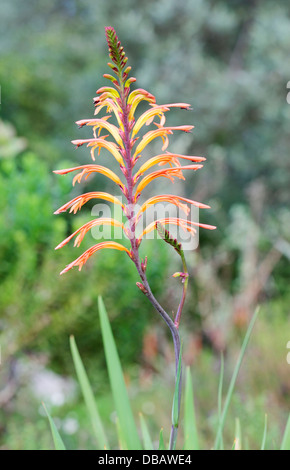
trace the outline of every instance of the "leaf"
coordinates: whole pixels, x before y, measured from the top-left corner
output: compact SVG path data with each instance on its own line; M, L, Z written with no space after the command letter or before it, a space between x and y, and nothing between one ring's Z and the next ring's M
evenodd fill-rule
M222 391L223 387L224 367L224 358L222 353L221 356L221 360L220 375L219 379L218 396L218 422L220 422L222 414ZM223 450L223 437L221 432L221 436L219 449L222 450Z
M261 450L265 450L265 446L267 433L267 414L265 414L265 418L264 427L263 437L261 446Z
M42 403L45 411L47 415L49 422L53 439L55 450L66 450L65 446L52 418L51 417L44 403Z
M232 396L237 377L239 372L246 349L257 317L258 316L259 308L257 308L251 320L246 333L241 349L234 371L231 380L227 394L223 410L219 423L214 446L214 450L218 450L219 448L222 436L222 432L225 422Z
M235 421L235 443L234 450L242 450L242 440L241 427L239 418L236 418Z
M120 423L117 415L116 420L116 427L118 439L119 446L119 450L128 450L127 447L125 440L123 431L120 425Z
M195 411L194 406L194 397L190 369L188 366L186 369L185 400L184 398L184 440L185 438L184 449L187 450L199 450L198 433L196 423Z
M87 409L91 422L94 434L100 449L109 449L108 444L108 440L105 433L93 393L81 358L74 338L72 335L70 338L70 344L71 352L78 379Z
M280 450L290 450L290 415L289 415L286 426L284 433Z
M151 438L146 422L142 413L139 414L140 418L140 422L142 435L143 438L144 450L154 450L154 447Z
M101 328L108 371L112 392L117 413L120 427L126 443L127 450L140 450L142 447L138 434L127 392L120 361L106 310L102 298L99 296L98 301Z
M161 428L159 436L159 449L157 450L165 450L165 445L163 435L163 428Z

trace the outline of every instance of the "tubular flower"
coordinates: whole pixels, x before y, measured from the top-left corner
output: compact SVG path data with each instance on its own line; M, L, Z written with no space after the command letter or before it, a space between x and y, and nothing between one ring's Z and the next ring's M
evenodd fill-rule
M132 67L127 66L127 58L115 31L111 26L105 28L111 62L107 63L113 74L105 74L104 77L110 81L112 85L99 88L94 101L96 118L78 120L76 123L79 127L88 126L93 130L92 139L75 140L71 142L77 147L85 145L90 149L91 159L96 160L95 150L99 156L103 149L107 150L119 164L120 176L107 167L97 164L89 164L56 171L54 173L64 175L78 170L73 179L73 184L78 183L95 173L101 174L112 180L120 189L123 194L123 202L117 197L106 192L96 191L85 193L76 197L58 209L55 213L59 214L69 209L74 214L91 199L102 199L121 206L124 215L127 219L126 227L122 221L104 217L89 221L61 242L55 249L63 247L75 237L75 246L79 246L87 232L96 225L108 225L121 227L131 246L127 248L122 244L112 241L105 241L92 246L63 270L61 274L76 266L80 269L95 252L107 248L125 251L139 268L144 270L144 263L140 264L138 249L142 238L156 227L156 223L166 225L175 224L194 234L196 225L210 230L216 227L192 222L182 218L167 217L153 222L146 227L137 239L136 234L136 225L147 208L159 202L167 202L176 206L188 215L191 205L201 208L208 208L209 206L180 196L165 194L154 196L143 202L139 210L135 211L136 204L142 194L143 189L152 181L160 177L167 178L174 183L174 178L185 179L183 172L187 170L197 170L201 168L204 157L182 155L168 152L169 138L175 131L190 133L194 127L190 125L174 126L165 126L165 115L171 108L192 109L188 103L174 103L158 105L154 96L146 90L139 88L131 91L131 86L137 79L128 76ZM160 137L162 141L162 153L145 160L138 169L134 167L149 143ZM135 114L138 106L142 101L146 101L149 108L136 119ZM141 130L153 123L157 127L140 135ZM162 168L143 174L156 165L162 166ZM115 118L116 124L109 122L110 118ZM188 164L182 165L180 161L185 160ZM107 114L100 116L104 109ZM101 134L107 131L107 135Z

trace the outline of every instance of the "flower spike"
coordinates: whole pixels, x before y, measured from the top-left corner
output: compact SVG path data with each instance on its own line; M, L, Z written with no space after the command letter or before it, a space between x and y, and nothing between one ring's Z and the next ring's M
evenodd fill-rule
M71 183L80 183L94 173L102 174L111 180L120 188L124 201L114 195L104 191L97 191L88 192L74 198L59 208L55 213L59 214L68 210L75 214L91 199L101 199L122 207L122 213L127 219L127 224L110 217L90 220L60 243L56 248L62 248L74 238L74 245L79 246L86 234L94 227L100 225L109 225L122 228L124 236L131 245L131 249L113 241L105 241L93 246L61 272L66 272L75 266L81 267L93 253L104 248L112 248L127 252L140 272L145 273L145 269L139 260L138 247L141 241L156 225L155 221L146 227L139 238L136 237L136 228L141 216L150 206L162 202L166 202L177 207L187 216L192 205L202 209L210 206L180 196L165 194L153 196L143 202L136 212L134 207L148 184L160 178L166 178L173 182L177 178L185 181L184 170L200 170L205 159L204 157L177 154L167 151L170 136L176 131L190 133L194 126L190 125L172 126L165 126L165 115L173 108L191 110L190 104L181 102L157 105L155 96L143 88L130 89L137 79L128 76L132 68L126 64L128 60L114 28L106 26L105 31L111 62L108 64L114 75L104 74L104 77L110 81L110 86L103 86L98 89L94 101L95 107L94 118L77 120L76 124L81 128L87 126L92 129L93 136L89 139L76 139L71 142L78 148L85 144L89 150L92 160L96 159L95 151L99 154L105 149L114 157L119 167L120 176L106 165L88 164L55 171L56 174L64 175L73 172L77 172ZM213 226L195 223L182 218L168 217L157 221L160 225L173 224L179 226L194 235L197 226L212 230ZM162 141L162 153L145 160L136 171L135 166L147 146L155 139L160 137ZM136 119L135 114L137 107L143 101L147 102L149 108ZM143 126L156 126L147 131L138 141ZM149 170L157 164L160 168L145 174ZM150 292L145 285L146 293ZM110 122L114 118L116 122Z

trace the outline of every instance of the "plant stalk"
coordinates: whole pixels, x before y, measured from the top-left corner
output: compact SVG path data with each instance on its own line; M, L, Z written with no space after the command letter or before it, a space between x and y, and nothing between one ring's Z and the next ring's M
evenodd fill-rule
M149 285L145 272L141 264L138 245L135 234L135 224L134 209L135 205L133 191L133 180L132 173L134 164L132 161L130 135L127 105L126 99L122 82L120 79L121 91L121 96L124 131L124 140L126 172L127 188L128 192L126 196L129 208L129 213L126 214L129 222L132 259L135 264L143 286L142 290L149 300L154 308L161 316L169 328L171 332L173 340L175 357L175 385L177 382L177 377L181 346L180 337L178 326L179 322L175 323L159 303L154 296ZM177 437L178 425L178 419L177 422L172 424L169 447L171 451L175 446ZM185 282L181 304L178 310L178 320L179 320L186 293L187 282ZM178 400L178 416L179 416L181 393L181 380L179 381Z

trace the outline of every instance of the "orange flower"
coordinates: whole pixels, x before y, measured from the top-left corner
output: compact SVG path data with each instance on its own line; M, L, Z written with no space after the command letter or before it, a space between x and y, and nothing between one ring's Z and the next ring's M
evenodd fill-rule
M55 210L54 214L59 214L66 211L70 208L70 213L74 212L75 215L77 211L80 210L83 205L87 202L92 199L96 199L98 198L109 201L122 207L123 211L124 210L124 206L118 198L108 193L104 192L90 192L76 197L67 203L65 204L56 211Z
M121 251L125 251L131 258L131 254L130 252L127 248L120 244L116 242L112 241L106 241L97 244L93 246L87 250L80 256L78 258L68 265L67 265L65 269L61 271L60 275L61 274L65 273L71 269L75 266L79 266L79 272L82 268L82 267L93 254L98 251L104 249L115 249Z
M100 173L106 176L116 183L121 189L125 189L124 185L116 174L112 171L106 167L105 167L98 165L82 165L84 166L80 166L68 169L58 170L54 170L54 173L62 175L65 174L78 170L83 170L73 178L73 186L77 180L79 184L80 183L84 175L86 180L90 174L91 174L95 172Z
M74 245L75 246L79 246L87 232L92 228L95 226L100 225L108 225L124 228L124 224L114 219L108 218L100 218L88 222L81 227L63 241L54 249L58 249L61 248L71 240L74 236L78 234L78 235L75 240Z
M143 178L138 185L136 191L135 196L135 200L136 202L141 193L146 186L152 181L157 178L161 177L165 177L169 179L173 182L175 177L185 180L185 179L183 175L182 170L197 170L203 167L203 165L190 165L186 166L182 166L173 168L168 168L156 171L151 173Z
M188 215L190 210L188 206L187 205L182 202L184 202L188 204L193 205L199 208L210 208L210 206L182 197L173 195L159 195L161 196L156 196L152 197L145 202L141 207L139 210L136 215L136 220L139 220L138 219L143 212L147 210L148 207L155 204L159 202L168 202L178 207L184 211L186 215Z
M180 218L168 217L170 218L164 218L156 220L152 222L145 228L141 234L138 239L138 243L139 245L141 241L144 236L156 228L156 224L159 223L163 225L166 225L171 224L179 226L193 235L196 233L196 230L192 225L207 229L212 230L216 229L216 227L211 225L203 224L195 222Z

